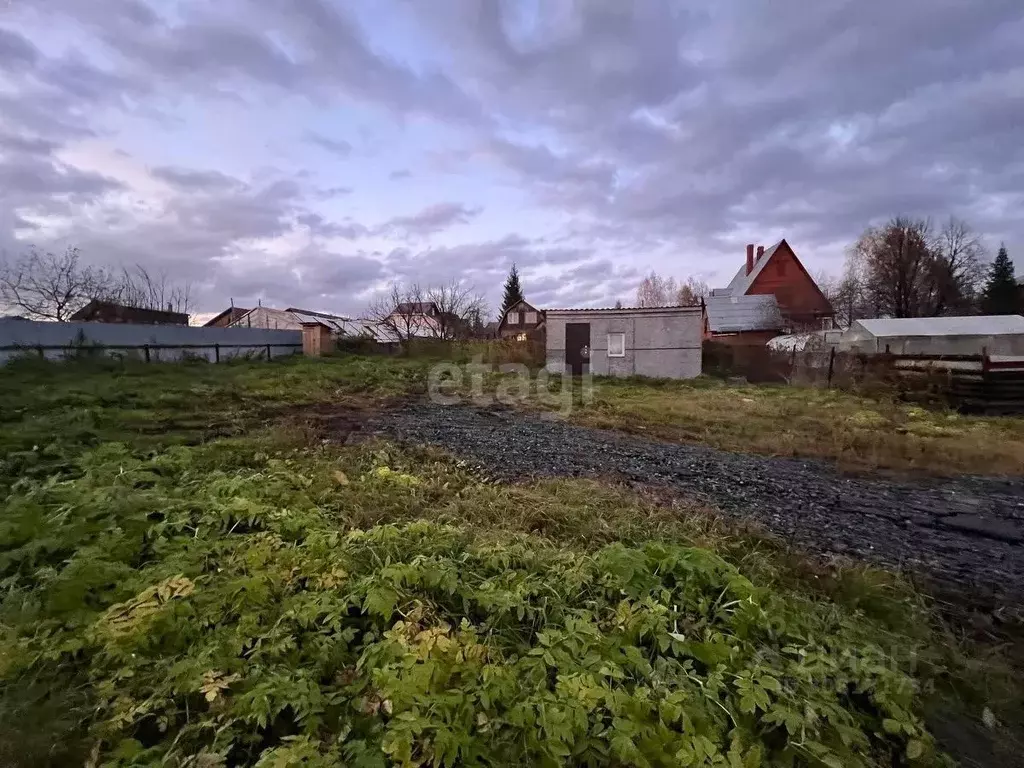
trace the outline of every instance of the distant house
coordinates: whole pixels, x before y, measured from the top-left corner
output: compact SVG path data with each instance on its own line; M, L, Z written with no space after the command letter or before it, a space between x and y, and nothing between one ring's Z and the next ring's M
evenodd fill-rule
M498 338L525 341L531 338L541 338L545 321L545 313L524 300L509 307L502 315L498 323L497 332Z
M705 325L705 338L730 343L762 344L769 338L783 331L806 331L832 328L835 313L831 305L786 240L782 240L767 249L762 246L747 245L746 260L727 287L713 289L706 301L708 321Z
M414 338L425 338L444 339L467 338L473 336L474 330L471 322L451 312L445 312L433 301L403 302L398 304L389 315L378 323L379 327L396 341Z
M70 320L76 322L92 322L130 324L187 326L189 321L188 314L171 311L137 308L99 300L92 300L71 316Z
M231 306L216 315L204 323L202 327L229 327L238 319L251 310L243 308Z

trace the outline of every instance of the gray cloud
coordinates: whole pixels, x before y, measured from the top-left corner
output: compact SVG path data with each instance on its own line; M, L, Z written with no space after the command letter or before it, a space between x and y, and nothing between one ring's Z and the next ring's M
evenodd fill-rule
M336 139L324 136L314 131L307 131L305 138L310 143L340 157L345 158L351 155L353 149L351 143L343 139Z
M156 177L171 184L180 190L190 192L218 192L238 187L238 181L222 173L215 171L203 171L191 169L168 167L157 167L152 170L152 174Z
M995 243L1024 246L1024 147L1019 140L1024 20L1017 0L966 3L905 0L897 4L780 0L762 5L586 2L515 3L508 0L439 0L429 3L393 2L374 9L401 22L385 31L403 30L401 50L357 8L331 0L227 0L222 4L180 3L173 14L141 0L37 0L4 17L34 19L34 26L0 28L0 67L8 87L0 94L0 240L27 228L26 211L72 217L71 236L110 258L151 259L202 283L209 296L260 295L258 281L296 305L307 295L345 303L383 279L461 277L494 291L513 261L521 265L531 298L544 305L627 302L640 275L652 266L674 275L734 271L745 243L785 234L811 268L837 267L842 248L870 223L898 213L964 216ZM159 165L150 172L174 193L158 218L137 217L131 206L102 205L83 217L79 209L121 189L120 182L59 162L64 143L91 136L108 140L120 116L183 120L191 104L274 109L286 97L301 105L352 107L359 120L344 131L361 136L359 150L329 129L288 125L287 132L355 165L376 133L373 118L392 122L380 135L402 135L424 158L387 157L385 166L412 163L416 181L388 188L424 209L400 216L356 182L357 194L314 164L306 175L253 170L249 179L202 167ZM533 206L523 221L545 220L547 240L514 232L505 238L475 234L521 199ZM481 211L446 200L466 198L464 182L499 186L487 218L460 232ZM81 44L60 55L25 30L52 26ZM448 230L453 237L472 231L475 242L427 248L431 237ZM286 259L260 241L278 237L302 244ZM430 178L431 151L447 159L442 173ZM362 238L379 238L380 253L359 249ZM394 168L390 180L411 178L408 169ZM457 175L457 192L443 185Z
M71 205L90 203L105 193L118 189L121 185L116 181L96 173L78 170L50 158L48 141L0 137L0 147L4 148L5 154L0 155L0 206L14 209L19 206L30 205L41 206L51 212L64 211Z
M172 79L178 84L187 83L193 92L238 98L237 85L244 83L274 87L292 94L302 94L319 101L326 96L343 95L385 107L400 115L417 114L478 122L484 118L476 103L451 78L437 70L412 70L383 53L370 48L364 34L342 8L325 0L305 0L301 4L282 0L229 0L216 6L181 4L175 21L157 16L151 7L135 0L102 0L103 9L67 0L45 0L29 11L50 22L58 13L90 30L120 57L124 72L138 82ZM7 41L13 55L23 58L29 54L19 42Z
M0 63L5 69L16 70L31 68L36 62L39 56L38 50L34 45L21 35L13 31L0 28Z
M347 196L353 193L353 188L345 186L333 186L316 190L315 196L320 200L326 200L334 198Z
M393 217L374 229L374 233L407 238L423 237L431 235L459 224L467 223L480 214L481 208L469 208L459 203L440 203L430 206L413 215Z
M368 228L358 222L348 221L340 223L327 220L318 213L306 213L299 215L296 219L297 223L306 228L314 235L322 237L338 237L352 240L366 236L369 232Z
M847 2L808 5L792 0L749 8L681 6L672 2L543 4L538 18L525 22L511 3L449 1L415 7L419 19L446 45L487 109L501 113L508 125L544 126L545 143L528 145L481 134L478 147L510 168L545 206L561 198L564 209L626 236L676 238L736 246L769 230L784 230L805 251L853 237L870 222L901 212L974 217L995 238L1024 239L1024 224L987 213L986 194L1010 196L1018 208L1024 201L1020 180L1024 149L1015 138L1022 81L1018 41L1024 32L1024 18L1013 0L978 5L907 0L895 8Z

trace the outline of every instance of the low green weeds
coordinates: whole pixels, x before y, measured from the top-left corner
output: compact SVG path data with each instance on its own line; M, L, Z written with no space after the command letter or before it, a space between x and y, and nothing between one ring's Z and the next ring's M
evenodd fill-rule
M829 571L804 564L772 541L727 526L696 505L662 504L588 481L551 481L518 487L489 482L440 454L380 444L351 447L311 444L281 416L297 403L337 400L371 403L417 389L426 375L418 363L350 360L214 366L27 366L0 379L0 493L0 763L15 765L398 765L875 766L945 764L923 716L957 659L935 640L923 602L890 577L868 570Z

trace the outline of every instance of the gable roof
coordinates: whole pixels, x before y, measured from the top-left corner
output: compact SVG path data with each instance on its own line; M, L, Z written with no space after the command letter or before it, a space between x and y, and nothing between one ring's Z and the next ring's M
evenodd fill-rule
M856 320L850 330L854 330L859 325L864 330L876 337L927 336L953 336L960 335L983 336L1024 334L1024 317L1017 315L990 315L984 316L913 318L882 318Z
M728 289L729 293L736 296L743 295L747 292L764 267L770 259L785 241L784 237L783 239L764 251L762 257L756 260L749 275L746 274L746 261L741 265L737 273L729 284Z
M213 326L227 316L227 320L228 324L241 317L249 311L249 309L232 306L215 315L202 324L205 328Z
M70 321L90 321L97 316L114 316L127 323L181 325L188 325L188 314L171 311L132 307L115 303L93 299L71 316Z
M762 295L713 295L705 298L705 304L709 331L716 333L770 330L780 330L784 325L775 295Z
M310 323L318 323L338 332L347 332L347 325L350 321L349 318L332 314L301 309L293 307L289 307L285 311L290 313L295 316L298 321L303 324Z
M435 314L439 312L438 308L434 302L430 301L422 301L418 302L402 302L398 304L392 312L392 314L406 315L417 314L422 314L426 315Z
M522 299L511 306L501 314L497 324L499 328L505 324L508 313L514 310L518 310L521 306L525 305L526 309L522 311L532 311L538 313L538 323L543 322L544 318L544 311L538 309L524 299Z

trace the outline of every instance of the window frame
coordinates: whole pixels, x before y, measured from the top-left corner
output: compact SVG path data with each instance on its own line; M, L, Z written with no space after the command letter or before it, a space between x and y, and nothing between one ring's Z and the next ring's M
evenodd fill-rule
M606 344L607 342L607 357L622 358L626 357L625 332L611 332L607 334ZM613 353L612 348L612 337L617 337L621 338L621 343L620 352L616 353Z
M520 313L517 311L509 311L506 316L506 323L509 325L519 325L519 317Z
M533 311L527 311L523 313L523 324L526 325L536 324L538 320L537 312Z

